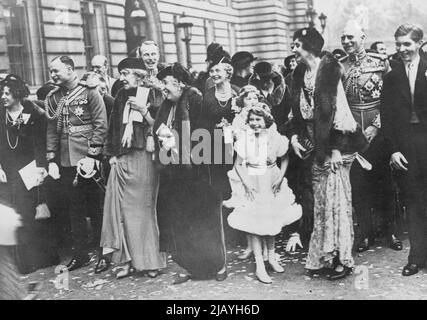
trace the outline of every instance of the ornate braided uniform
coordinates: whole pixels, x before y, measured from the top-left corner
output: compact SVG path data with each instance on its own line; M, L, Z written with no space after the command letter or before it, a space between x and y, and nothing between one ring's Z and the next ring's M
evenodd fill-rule
M355 119L364 131L370 127L374 127L378 129L377 134L371 142L369 149L363 155L373 166L373 170L367 171L361 168L360 164L356 160L353 166L351 174L351 179L353 190L353 203L356 210L357 220L361 230L361 235L362 239L370 237L372 233L372 223L371 208L378 207L384 210L384 213L390 209L386 210L385 205L379 204L378 201L385 203L392 204L392 194L390 176L384 150L385 144L379 129L381 128L380 109L380 100L384 77L391 69L386 55L362 52L364 53L344 57L341 61L345 71L343 79L343 83L350 108ZM390 220L388 216L385 220Z
M366 52L358 56L347 56L340 60L345 70L343 82L347 98L352 112L355 119L365 131L370 125L379 128L381 127L379 112L380 99L384 76L391 70L386 55L382 55L378 54Z
M108 128L106 109L102 98L97 89L75 79L75 89L69 90L63 87L57 87L49 93L45 101L45 107L48 119L47 132L47 161L59 163L61 176L61 192L65 192L61 196L65 203L70 215L74 249L78 255L83 255L87 240L86 219L87 215L95 217L92 221L96 233L95 238L100 238L101 214L99 189L93 179L84 179L76 175L76 167L78 162L86 156L100 160Z

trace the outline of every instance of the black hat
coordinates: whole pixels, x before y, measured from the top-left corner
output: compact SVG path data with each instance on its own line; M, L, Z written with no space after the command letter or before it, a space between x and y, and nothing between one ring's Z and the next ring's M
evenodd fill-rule
M238 69L242 69L247 68L250 64L258 58L254 57L252 53L245 51L240 51L233 55L231 62L234 68Z
M258 75L260 79L270 79L274 77L274 72L273 72L271 64L267 62L260 62L256 64L254 68L254 73L256 73Z
M145 70L146 68L144 64L142 59L138 58L125 58L119 63L118 67L118 71L120 72L124 69L138 69Z
M158 80L162 80L168 76L172 76L173 77L179 81L187 85L191 85L193 81L193 77L189 71L181 64L177 62L172 65L170 65L161 70L157 75Z
M206 61L211 61L216 57L223 54L224 50L223 47L219 44L215 42L212 42L207 48L207 57Z
M210 69L214 66L220 63L226 63L231 65L231 60L230 55L227 51L223 51L222 53L214 57L211 64L209 65L209 69Z
M306 47L308 48L307 51L309 51L313 53L317 56L319 56L323 48L325 42L321 34L314 28L304 28L298 30L294 33L293 40L299 39L300 41L305 43Z

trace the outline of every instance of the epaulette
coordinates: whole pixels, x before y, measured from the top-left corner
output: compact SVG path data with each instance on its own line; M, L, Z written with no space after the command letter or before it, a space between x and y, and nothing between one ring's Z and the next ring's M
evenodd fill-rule
M79 85L80 85L87 88L92 89L93 89L97 88L97 84L95 83L90 82L82 80L80 82L79 80Z
M385 54L376 53L372 52L367 52L367 55L370 57L380 59L382 61L384 61L388 59L388 56Z
M347 56L345 56L339 59L339 62L344 62L349 58L348 54Z

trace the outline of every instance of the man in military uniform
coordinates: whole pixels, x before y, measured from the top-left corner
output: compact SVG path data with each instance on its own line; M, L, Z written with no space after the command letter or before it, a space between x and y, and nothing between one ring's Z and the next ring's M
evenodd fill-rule
M402 243L395 235L395 221L393 221L393 195L391 174L386 157L384 138L380 131L381 126L379 105L384 76L391 70L386 55L375 53L367 53L365 49L366 34L362 27L355 21L350 21L344 29L341 40L344 49L348 55L340 60L345 70L343 83L349 105L355 119L361 127L370 143L369 149L362 157L370 162L372 169L368 167L362 168L363 158L358 159L362 161L355 161L351 173L351 180L353 191L353 202L361 234L361 241L356 248L359 253L368 250L373 234L373 221L371 213L372 208L378 208L384 223L388 224L387 235L391 249L402 250Z
M49 67L51 77L57 87L49 93L45 101L45 106L48 119L47 136L47 159L49 163L49 175L55 179L60 179L63 194L62 199L70 218L73 243L73 256L67 267L69 271L77 269L90 263L87 247L88 234L86 226L86 216L89 212L93 212L90 216L102 214L99 201L100 191L93 177L99 165L107 132L107 117L105 105L96 87L91 87L80 82L74 70L74 61L65 55L52 60ZM94 233L100 233L99 225L98 230Z

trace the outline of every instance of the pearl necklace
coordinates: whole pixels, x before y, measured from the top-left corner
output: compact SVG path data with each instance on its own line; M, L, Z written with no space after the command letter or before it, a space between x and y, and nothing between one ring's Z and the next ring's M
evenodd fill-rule
M230 84L228 83L226 84L224 84L224 92L219 92L215 86L215 96L219 104L222 108L225 108L227 105L229 101L233 96L232 93L232 89ZM225 101L225 104L221 103L221 101Z

